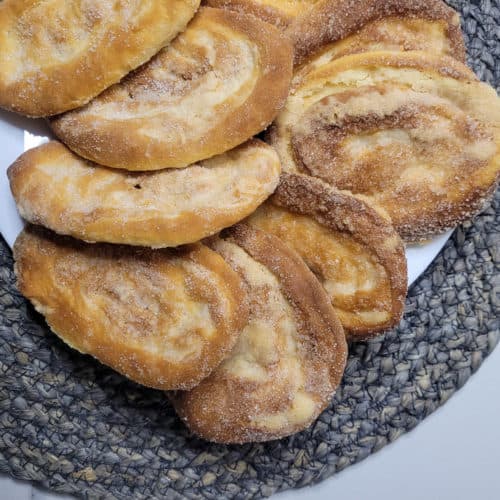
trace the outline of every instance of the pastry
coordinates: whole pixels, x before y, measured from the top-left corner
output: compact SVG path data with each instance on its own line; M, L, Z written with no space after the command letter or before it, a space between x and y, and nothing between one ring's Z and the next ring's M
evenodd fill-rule
M185 28L199 6L199 0L102 0L98 1L66 0L3 0L0 5L0 107L29 116L36 117L53 115L84 105L109 86L117 82L133 69L146 62Z
M206 0L205 4L215 7L233 10L253 15L284 30L288 26L298 17L302 14L307 13L313 5L317 4L320 0Z
M206 379L191 391L174 393L171 398L179 415L191 430L207 440L223 443L239 443L264 441L281 438L304 429L310 425L326 407L340 381L345 366L347 349L343 331L322 287L298 256L275 237L244 225L223 233L223 239L214 239L209 244L240 274L246 287L249 304L249 320L230 356Z
M189 25L187 30L149 63L120 83L109 89L85 107L55 118L52 122L52 127L57 136L79 155L103 165L131 170L150 170L172 167L183 167L234 148L265 128L274 118L287 97L291 75L292 49L288 39L274 27L251 16L218 9L202 8Z
M175 246L195 242L239 221L254 211L274 190L279 180L280 162L274 150L262 141L254 139L231 151L183 169L169 169L151 172L131 172L103 167L81 159L59 142L50 142L24 153L8 170L11 189L21 216L30 222L42 225L62 234L70 235L83 240L157 247Z
M465 63L465 46L460 27L460 15L440 0L360 0L356 2L349 0L322 0L316 4L312 10L297 18L287 31L295 45L295 64L311 67L322 65L340 56L367 51L394 50L426 50L438 55L449 55Z
M285 107L277 118L269 135L269 141L278 150L284 171L306 174L320 178L338 188L363 197L386 210L397 230L408 241L420 241L453 227L479 212L496 188L500 165L500 102L493 88L480 82L466 66L451 58L422 52L369 52L340 58L309 73L295 85Z
M105 364L138 383L162 390L192 388L211 372L229 353L247 319L246 305L241 280L218 254L200 243L177 250L153 250L113 245L90 245L31 226L23 231L14 245L15 270L19 289L45 318L51 329L66 343L80 352L90 354Z
M350 340L365 339L398 324L402 316L407 288L407 273L405 253L403 243L390 223L363 201L332 187L318 179L298 174L283 174L275 194L245 222L278 237L300 255L324 287L338 317Z

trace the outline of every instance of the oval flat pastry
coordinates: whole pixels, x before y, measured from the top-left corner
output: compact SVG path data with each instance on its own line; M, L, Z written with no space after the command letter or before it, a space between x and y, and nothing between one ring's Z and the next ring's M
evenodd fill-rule
M350 339L357 340L371 337L398 324L402 316L407 289L407 269L404 245L391 224L364 202L346 193L341 192L318 179L302 175L283 174L279 185L273 197L258 209L246 222L278 237L300 255L324 287L337 315Z
M241 280L219 255L200 243L178 250L152 250L113 245L90 245L31 226L20 234L14 246L15 269L19 289L45 318L49 326L64 342L81 352L89 354L136 382L158 389L186 389L195 386L223 360L234 345L241 328L246 324L247 310Z
M326 407L340 381L346 361L347 347L343 331L324 291L302 260L275 237L252 228L240 225L209 244L240 274L246 286L249 303L249 320L231 354L212 375L191 391L175 393L172 398L176 410L191 430L207 440L223 443L239 443L263 441L281 438L304 429L310 425Z
M253 17L218 9L205 8L200 10L186 31L149 63L120 83L109 89L85 107L58 117L52 123L53 130L69 147L82 156L103 165L131 170L152 170L170 167L183 167L234 148L265 128L273 120L286 98L291 77L292 49L288 39L274 27Z
M339 189L365 196L367 200L385 209L397 230L408 241L422 240L451 228L479 212L495 189L500 169L500 102L493 88L480 82L468 68L452 58L416 52L374 52L342 57L310 73L295 85L284 109L277 118L269 136L270 143L278 149L284 171L302 173L321 178Z
M25 152L7 171L11 187L20 214L30 222L42 225L62 234L70 235L82 240L145 246L158 248L175 246L198 241L238 222L254 211L274 190L278 183L281 168L277 154L269 145L254 139L231 151L183 169L170 169L145 173L135 173L103 167L81 159L59 142L51 142Z
M313 5L317 4L321 0L206 0L205 4L215 7L227 9L254 15L255 16L282 29L286 28L298 17L302 14L309 12Z
M460 15L440 0L360 0L356 2L349 0L322 0L315 5L313 9L298 17L290 26L287 33L294 42L295 52L295 63L301 66L302 71L309 71L341 56L368 51L394 50L398 51L419 50L451 56L465 63L466 50L460 27Z
M33 117L54 115L84 105L109 86L117 82L133 69L146 62L185 28L199 6L199 0L103 0L95 1L71 0L3 0L0 5L0 107Z

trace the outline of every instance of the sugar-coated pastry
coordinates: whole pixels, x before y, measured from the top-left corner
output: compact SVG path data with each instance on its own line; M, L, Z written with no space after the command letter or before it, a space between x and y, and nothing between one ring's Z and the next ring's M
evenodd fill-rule
M342 328L322 287L298 255L273 236L240 224L234 229L223 232L223 239L213 239L209 244L240 274L247 289L249 320L231 354L210 376L189 392L176 392L171 397L178 414L192 431L208 440L223 443L239 443L265 441L280 438L307 428L327 406L340 381L346 362L347 346Z
M117 82L133 69L146 62L185 28L199 6L199 0L101 0L97 1L67 0L2 0L0 6L0 107L33 117L54 115L84 105L109 86Z
M324 287L338 317L350 339L357 340L371 337L398 324L402 316L407 289L407 266L403 243L391 224L366 203L315 178L303 175L284 173L275 194L250 217L245 221L250 225L275 235L292 248L302 257Z
M269 135L269 140L279 153L284 171L302 173L321 178L339 189L365 196L367 200L385 209L397 230L408 241L424 240L452 227L478 213L495 190L500 168L500 101L492 88L478 80L466 66L452 58L423 52L369 52L340 58L309 73L296 82L285 107L276 120Z
M21 215L30 222L42 225L62 234L70 235L82 240L146 246L158 248L195 242L239 221L254 211L274 190L277 185L281 168L278 156L270 146L255 138L231 151L183 169L169 169L150 172L131 172L103 167L80 158L59 142L51 142L26 152L7 170L12 192Z
M355 2L351 0L320 0L313 8L297 18L286 31L294 43L296 64L308 69L325 64L340 56L369 51L394 50L400 51L423 50L439 55L449 55L465 63L465 46L460 27L460 15L441 0L359 0Z
M103 244L90 245L31 226L23 231L14 244L15 270L19 289L45 318L49 326L64 342L81 352L89 354L140 384L159 389L188 389L199 383L228 355L247 319L245 292L239 277L218 254L200 243L177 250L154 250Z
M319 3L319 0L206 0L204 3L213 7L228 9L237 11L253 15L282 29L284 29L288 26L298 17L308 12L315 4Z
M102 94L85 107L57 117L52 122L53 130L70 148L82 156L103 165L131 170L152 170L171 167L180 168L227 151L244 142L268 126L283 104L288 94L292 63L292 49L289 40L274 27L251 16L219 9L203 8L197 14L184 33L146 65Z

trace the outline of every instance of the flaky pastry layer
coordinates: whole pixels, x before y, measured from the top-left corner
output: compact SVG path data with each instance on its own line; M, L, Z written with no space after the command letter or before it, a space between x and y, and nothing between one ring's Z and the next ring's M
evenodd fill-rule
M223 234L223 239L214 239L209 243L241 276L247 289L249 320L231 354L212 375L191 391L175 393L172 397L176 410L190 429L207 440L226 443L239 443L263 441L280 438L304 429L310 425L326 407L341 379L346 360L347 349L343 331L324 291L300 257L273 236L240 224L235 229Z
M253 15L282 29L286 28L298 17L308 11L321 0L205 0L204 4L214 7L228 9Z
M161 248L195 242L239 221L254 211L274 190L278 182L281 168L277 154L269 145L254 139L231 151L183 169L169 169L145 173L106 168L79 158L59 142L54 141L25 152L8 170L10 185L20 214L27 221L45 226L57 232L90 242L108 242Z
M403 313L407 287L407 269L404 245L391 224L366 203L319 180L308 176L284 173L275 194L250 217L245 222L274 235L292 248L300 255L324 287L349 338L355 340L369 338L398 324Z
M355 2L348 0L320 0L313 8L297 18L288 28L287 33L293 41L295 52L295 64L301 66L320 66L340 56L369 51L394 50L398 51L419 50L429 51L436 55L449 55L465 63L465 45L461 31L459 14L440 0L359 0Z
M159 389L187 389L196 385L214 369L229 353L247 319L245 292L239 277L218 254L199 243L176 251L143 249L114 245L97 244L89 245L67 237L60 237L32 225L23 231L14 244L15 269L18 288L44 317L52 330L65 342L82 353L89 354L140 384Z
M0 5L0 107L33 117L54 115L83 105L131 71L148 60L185 28L199 6L199 0L101 0L97 1L67 0L3 0Z
M302 173L321 178L339 189L365 196L368 201L385 209L397 230L408 241L423 240L451 228L480 211L496 187L500 168L500 102L493 88L480 82L466 66L449 57L438 57L428 53L413 51L409 52L373 52L343 57L312 71L296 81L285 107L276 120L269 134L269 140L279 153L284 171Z
M52 122L52 127L57 136L79 155L103 165L131 170L152 170L166 168L180 168L227 151L239 145L267 127L283 104L288 93L291 76L292 49L288 39L274 27L251 16L218 9L202 8L184 33L146 65L102 94L85 107L55 118Z

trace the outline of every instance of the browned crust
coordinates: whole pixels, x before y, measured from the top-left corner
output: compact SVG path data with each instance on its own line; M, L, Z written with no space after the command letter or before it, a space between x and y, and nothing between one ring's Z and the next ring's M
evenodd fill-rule
M362 68L375 68L383 66L388 66L396 68L408 68L426 71L442 76L466 82L479 80L471 69L451 57L435 55L421 51L401 52L381 51L379 52L368 52L349 55L334 60L326 65L304 74L298 73L292 87L292 95L307 87L315 88L323 84L321 80L331 78L346 71ZM291 140L288 136L290 124L284 124L280 113L266 132L265 141L277 148L280 155L281 142ZM281 157L282 165L285 171L288 167L287 163L291 159ZM295 169L300 169L300 165L295 165ZM297 123L301 117L297 116Z
M395 225L396 229L403 239L408 243L423 243L438 235L455 228L460 224L472 219L485 210L491 201L498 187L500 179L500 161L497 161L497 171L496 176L493 182L487 186L477 186L469 191L459 202L454 202L452 209L446 204L434 208L434 210L423 210L418 219L409 221L401 222ZM497 158L500 158L500 154L497 154Z
M350 0L322 0L314 8L296 19L288 28L286 32L293 41L295 52L294 65L303 63L306 57L320 49L323 45L337 41L353 34L370 22L386 17L394 16L423 18L429 20L445 20L448 24L448 34L453 50L454 57L460 61L465 63L466 53L458 15L455 11L440 0L361 0L354 2Z
M120 122L113 120L100 120L96 125L93 117L80 116L78 109L51 120L51 126L57 136L67 145L79 155L103 165L131 170L148 170L183 167L232 149L266 128L270 124L284 104L288 95L292 72L293 51L289 40L276 28L252 16L230 11L205 7L200 10L192 23L198 23L204 17L228 26L246 35L259 49L261 73L251 95L242 105L232 110L223 120L216 119L213 128L201 137L195 138L180 145L162 142L162 139L146 141L134 135L135 126L134 121ZM140 78L142 72L148 72L148 65L130 78ZM127 85L126 79L118 85ZM105 93L97 99L106 99ZM148 157L143 153L148 150Z
M496 159L492 160L492 174L487 177L487 181L477 176L475 185L468 185L461 181L453 188L459 196L452 202L442 201L426 203L424 198L414 202L413 210L409 213L404 212L398 202L403 195L394 195L392 202L383 203L383 207L388 212L397 231L408 242L424 241L435 235L443 232L472 217L482 210L495 191L500 174L500 156L497 152ZM365 115L359 121L356 117L348 116L334 128L330 130L326 137L321 139L333 149L343 133L349 134L353 133L357 134L368 130L394 126L400 128L407 126L412 127L415 118L413 109L401 108L396 112L381 119L375 115ZM308 172L307 164L303 163L301 153L313 149L322 151L322 145L317 142L310 144L306 140L302 143L299 135L292 142L296 155L296 161L303 171ZM353 184L358 186L363 184L363 179L359 184L353 179ZM343 189L351 189L351 187L339 186ZM323 177L320 172L315 172L319 177ZM329 181L327 173L324 180ZM315 132L314 137L318 137L319 133ZM456 185L458 179L453 177ZM312 125L311 130L317 128ZM318 161L320 165L324 162ZM328 160L323 163L328 164Z
M223 232L222 237L233 242L242 248L254 259L266 267L278 278L283 292L296 311L300 331L305 338L310 337L314 340L315 344L324 343L341 350L333 352L317 353L314 348L310 353L312 359L330 360L332 356L345 361L345 354L342 349L344 345L344 332L325 292L322 286L297 253L274 236L244 224L239 224ZM337 387L343 374L342 362L332 362L330 371L332 384ZM333 339L329 338L333 333Z
M173 171L158 171L137 174L111 169L94 164L85 165L86 160L77 157L61 143L52 141L23 153L7 171L10 187L20 214L27 221L44 226L60 234L66 234L85 241L147 246L155 248L171 247L198 241L238 222L255 210L274 189L278 181L280 168L279 160L272 147L257 139L253 139L224 155L236 154L240 150L262 148L272 152L272 161L266 162L268 178L261 176L252 183L262 181L259 192L255 192L255 197L245 205L215 208L215 199L208 199L205 206L179 211L174 218L172 213L160 213L160 207L152 214L138 207L131 209L131 198L127 198L124 209L119 202L112 209L99 206L94 205L86 210L74 209L68 195L60 196L57 186L62 181L55 181L53 189L46 185L47 175L40 176L38 169L39 164L58 164L62 157L64 162L82 162L82 168L94 169L99 178L90 175L85 186L85 193L89 192L92 196L97 183L102 184L102 175L111 170L110 175L115 176L121 171L124 180L130 181L128 189L134 196L139 185L142 199L147 199L151 195L149 209L155 208L154 192L158 185L167 185ZM128 192L123 186L117 189L125 199ZM86 199L84 195L78 200L79 204ZM78 188L78 178L75 182Z
M153 250L105 244L89 245L67 237L60 237L40 227L28 226L17 239L13 248L18 290L30 300L38 311L44 315L49 326L67 344L81 352L89 354L129 378L146 386L164 390L179 388L188 389L195 386L213 370L227 355L233 347L248 316L244 290L240 278L217 253L200 243L177 250ZM203 281L192 275L191 287L203 286L200 293L207 300L219 333L204 344L199 360L188 359L177 363L169 361L160 353L130 345L123 337L109 335L104 323L87 318L77 307L79 297L75 296L74 304L67 303L59 296L53 274L54 267L61 257L78 253L90 257L98 255L109 259L109 266L119 266L127 273L127 262L139 260L154 268L161 268L174 256L212 270L220 276L225 288L208 290ZM223 317L217 310L218 295L225 293L228 300L228 307ZM120 328L121 317L113 317L116 328Z
M447 77L466 82L479 80L473 71L462 63L451 57L431 54L427 52L419 51L400 52L392 51L376 51L348 55L335 60L308 73L302 74L298 73L293 85L293 91L310 85L317 86L315 82L323 78L330 78L345 71L362 68L375 68L383 66L398 68L407 68L427 71L440 76ZM279 122L279 114L275 122Z
M269 5L261 4L253 0L206 0L202 3L212 7L231 10L242 13L250 14L255 16L266 22L272 24L280 29L286 29L296 17L289 15L284 11Z
M336 388L341 380L347 357L347 346L342 328L321 285L298 255L281 242L278 238L243 224L239 224L233 228L223 232L222 237L239 246L255 260L269 269L278 278L283 293L293 307L296 314L296 321L301 333L300 353L307 358L304 364L312 373L319 372L316 367L325 365L329 366L331 387ZM244 391L251 391L251 387L243 386L237 382L215 372L198 386L189 392L178 392L170 396L179 415L191 430L205 439L221 443L235 443L258 442L281 438L307 428L310 422L295 428L288 428L285 433L249 432L246 426L248 411L245 405ZM321 412L329 405L331 395L322 394Z
M349 340L361 340L370 338L398 324L403 314L407 288L407 265L404 246L393 226L365 202L335 188L318 179L304 175L283 173L278 188L270 200L275 205L285 208L293 213L310 216L320 224L335 231L347 233L354 239L374 252L379 262L387 272L392 292L392 315L386 322L376 326L351 328L347 332Z
M389 66L397 68L412 68L441 76L455 79L462 82L466 85L470 82L480 82L475 74L466 66L453 58L416 51L410 52L387 52L370 52L345 56L306 74L295 82L295 91L302 89L321 85L323 79L333 78L340 73L361 68L375 68L383 66ZM496 190L500 174L498 149L488 170L494 173L487 182L481 179L482 185L458 186L456 192L462 192L461 200L455 200L452 204L445 202L429 207L422 206L418 217L404 220L393 220L394 227L406 242L424 241L435 235L450 229L474 216L482 210ZM268 141L278 147L283 140L281 136L287 128L280 121L279 116L268 133ZM492 126L498 148L500 147L495 123L487 123ZM292 165L299 171L304 171L295 156ZM365 126L370 126L370 117L364 116L363 121ZM393 207L385 207L387 211L398 211L398 206ZM287 169L286 161L282 158L283 168ZM301 121L297 116L296 121Z
M38 117L54 115L84 105L108 87L118 81L131 71L147 61L176 36L184 28L199 6L199 0L161 1L157 2L143 20L142 29L129 30L122 27L116 27L104 36L102 45L87 52L84 57L78 58L71 62L52 67L49 74L43 71L33 72L28 78L33 79L31 83L26 78L4 85L0 76L0 107L31 117ZM5 19L11 16L19 17L19 0L3 0L0 4L0 32ZM173 29L174 15L180 16L176 21L177 29Z

